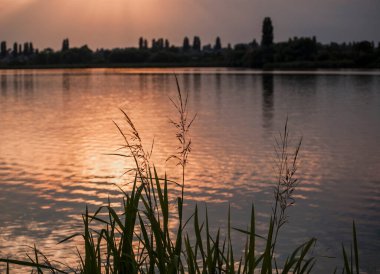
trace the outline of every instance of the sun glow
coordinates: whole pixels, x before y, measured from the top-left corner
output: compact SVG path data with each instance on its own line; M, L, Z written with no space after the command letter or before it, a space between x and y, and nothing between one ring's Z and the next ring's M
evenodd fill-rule
M16 13L22 9L29 6L35 0L22 0L18 1L8 0L1 0L0 2L2 7L0 11L0 15L4 18L5 17L11 16Z
M136 41L138 36L144 34L144 28L153 17L154 8L158 2L156 1L143 1L133 1L113 0L109 1L99 0L84 1L70 0L43 1L35 0L22 0L18 1L6 0L0 0L1 7L7 7L0 10L0 25L5 26L11 26L2 31L2 38L11 37L7 39L11 43L14 41L35 41L37 39L42 40L41 46L51 46L59 49L62 38L69 37L72 45L79 46L86 43L109 47L111 43L115 46L125 46L127 42Z
M89 1L79 0L57 0L53 1L27 0L14 1L10 0L0 0L1 6L6 8L0 10L0 26L12 26L2 29L2 39L7 39L8 43L29 41L33 41L38 48L52 47L59 50L63 38L69 38L71 46L79 46L87 44L94 49L101 47L111 48L115 47L136 46L139 37L143 36L149 40L161 37L167 38L173 43L181 43L184 35L203 35L194 28L200 17L205 18L209 17L197 3L185 1L167 0L112 0L108 1L102 0L93 0ZM205 26L210 27L209 19L205 21ZM188 11L191 10L192 16L186 16Z

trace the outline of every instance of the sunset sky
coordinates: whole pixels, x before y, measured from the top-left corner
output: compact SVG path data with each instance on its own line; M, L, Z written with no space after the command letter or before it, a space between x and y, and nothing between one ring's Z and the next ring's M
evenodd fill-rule
M213 43L218 35L222 38L222 43L232 42L232 44L250 41L254 38L260 40L262 19L266 16L271 16L274 26L275 41L282 41L294 36L311 36L316 35L318 40L323 42L363 40L380 41L380 0L375 0L0 0L0 40L5 40L9 43L31 41L39 48L53 47L59 49L63 38L68 37L72 46L87 44L93 49L104 47L108 48L136 46L139 35L146 37L150 42L152 38L168 38L170 42L178 45L182 43L184 35L192 38L195 34L201 37L202 44Z

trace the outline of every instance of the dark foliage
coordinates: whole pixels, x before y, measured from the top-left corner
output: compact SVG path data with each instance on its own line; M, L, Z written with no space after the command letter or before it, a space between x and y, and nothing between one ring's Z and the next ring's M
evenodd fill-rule
M149 48L147 39L140 37L138 41L138 47L107 49L99 49L92 51L87 45L77 48L70 48L69 39L63 39L61 51L55 51L49 48L40 51L34 48L31 42L20 43L15 42L12 49L8 49L6 40L0 43L0 67L21 67L58 66L154 66L155 64L169 66L228 66L239 67L292 69L297 68L313 69L318 68L380 68L380 43L376 45L369 41L364 41L338 44L338 43L323 44L317 41L317 37L295 37L283 42L274 43L274 29L271 18L267 17L263 20L261 41L260 45L254 38L251 42L237 44L233 47L229 44L223 49L220 37L215 38L215 45L207 44L202 47L200 37L195 36L191 45L189 38L185 37L182 45L178 46L170 44L169 40L164 38L153 39Z

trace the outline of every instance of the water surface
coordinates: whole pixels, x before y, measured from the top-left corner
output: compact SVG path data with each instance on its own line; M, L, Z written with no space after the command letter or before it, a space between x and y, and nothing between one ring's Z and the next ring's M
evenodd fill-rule
M182 89L189 92L190 110L198 115L192 130L193 149L187 174L186 199L189 213L196 202L202 204L206 203L214 226L224 226L229 203L232 208L232 220L238 227L247 227L251 205L254 201L258 216L258 229L263 232L271 210L276 172L274 168L274 138L282 130L287 116L293 141L303 137L299 169L300 184L296 192L296 205L289 210L289 221L280 238L279 256L311 237L319 238L314 254L321 256L338 256L338 260L320 257L320 268L330 271L340 262L340 244L351 240L351 222L356 219L363 270L373 273L380 270L377 254L380 250L380 71L335 71L295 72L283 71L265 73L260 71L217 69L91 69L60 70L4 70L0 71L0 255L20 258L35 243L51 257L75 264L77 260L72 244L56 245L66 235L80 231L81 215L87 204L92 209L107 202L108 196L117 203L121 196L115 184L124 185L129 179L122 175L131 163L119 157L109 156L124 143L113 122L125 126L120 108L130 114L148 149L154 137L153 161L161 172L167 171L173 178L179 175L173 162L166 162L167 157L176 152L175 132L168 121L176 115L168 98L177 95L173 72L177 73Z

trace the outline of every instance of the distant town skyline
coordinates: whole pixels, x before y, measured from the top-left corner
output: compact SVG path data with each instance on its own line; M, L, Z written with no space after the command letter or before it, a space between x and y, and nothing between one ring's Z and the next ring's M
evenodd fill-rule
M203 44L214 44L217 36L221 37L223 46L256 40L260 42L262 21L265 16L271 17L274 25L274 41L279 42L295 36L316 36L318 40L324 43L333 42L344 42L368 40L378 43L380 39L380 17L378 13L380 9L380 1L376 0L266 0L107 0L16 0L0 0L0 40L5 40L9 43L32 41L36 48L48 48L60 49L63 39L68 37L72 46L78 46L86 44L93 49L137 46L140 35L147 38L150 44L153 38L168 38L171 44L181 45L185 36L191 38L196 35L200 37Z

